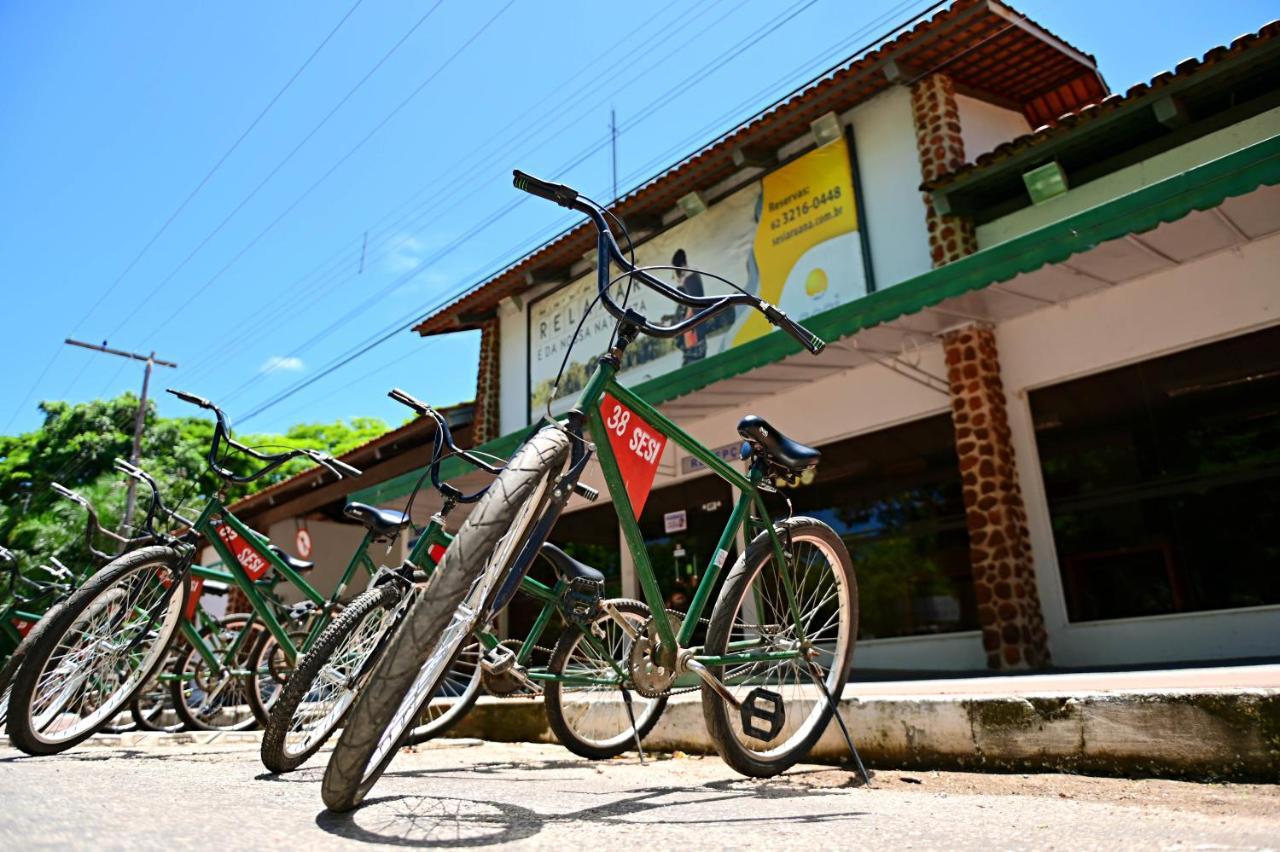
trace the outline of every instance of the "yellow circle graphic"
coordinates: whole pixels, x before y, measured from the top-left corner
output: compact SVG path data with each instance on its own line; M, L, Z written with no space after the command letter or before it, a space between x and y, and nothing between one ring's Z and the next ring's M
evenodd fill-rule
M808 296L813 297L818 295L826 291L828 287L828 277L824 270L820 268L814 268L807 276L805 284L805 289Z

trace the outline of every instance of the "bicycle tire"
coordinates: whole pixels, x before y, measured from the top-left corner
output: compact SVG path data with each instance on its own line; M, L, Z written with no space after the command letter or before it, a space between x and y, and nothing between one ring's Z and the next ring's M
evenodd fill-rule
M544 692L544 707L550 727L560 743L573 753L592 760L609 759L634 748L637 733L640 741L650 733L659 720L667 702L666 697L641 700L651 702L639 711L632 708L637 717L636 734L631 731L631 720L623 707L614 707L617 722L625 721L626 727L611 736L592 738L578 730L594 710L601 709L603 702L592 700L585 703L596 705L579 714L570 712L565 702L577 691L555 680L547 682ZM575 626L562 631L555 647L548 667L549 674L562 675L584 634L582 628ZM615 599L608 602L621 613L633 617L636 629L642 629L651 616L650 608L639 600ZM627 669L630 643L619 629L622 638L621 665L623 672ZM600 612L594 621L616 626L610 615Z
M281 671L291 673L294 666L289 664L278 642L265 625L259 625L262 633L252 646L247 665L251 673L250 706L263 729L269 724L274 705L281 696L289 678L280 676ZM305 654L303 646L310 633L309 622L286 622L283 626L298 652L298 665Z
M784 681L781 662L743 664L726 675L723 665L711 669L741 701L772 672L778 671L779 689L790 693L797 708L808 708L796 730L780 745L757 751L743 741L751 739L723 698L705 683L702 687L702 708L708 733L723 760L742 775L760 778L776 776L804 758L831 721L832 707L815 685L804 692L799 667ZM836 602L837 635L824 683L837 702L847 678L856 639L858 618L857 586L853 563L841 538L830 526L814 518L796 517L777 524L778 532L791 540L794 552L798 552L797 543L808 544L828 559L838 596ZM754 586L753 581L774 562L774 553L767 531L756 536L732 569L716 601L707 631L706 654L724 655L733 636L735 616L749 593L753 608L781 614L786 608L779 580L771 595L766 581ZM803 608L810 597L798 600L812 577L807 566L796 582L798 604ZM784 712L783 727L769 740L755 739L766 746L788 730L786 724L793 713L786 713L785 695L777 693ZM826 617L825 591L815 588L817 618ZM760 622L745 625L741 638L761 635ZM789 611L776 622L780 628L790 617ZM805 633L818 637L824 631L811 629ZM751 619L762 618L758 611Z
M394 757L405 733L435 688L457 649L447 643L462 644L483 617L489 590L498 588L508 567L526 544L527 534L549 501L552 482L568 456L570 437L557 426L547 426L522 445L467 518L384 652L352 709L327 766L322 785L322 800L332 812L347 812L359 804ZM474 609L462 606L467 599L475 603Z
M51 621L65 604L65 600L57 603L46 612L21 641L0 669L0 729L4 728L7 718L9 699L13 678L33 644L38 640L38 635Z
M190 593L190 582L183 555L169 546L149 546L127 553L101 569L72 594L37 637L14 678L6 729L12 744L29 755L53 755L76 746L112 720L158 668L175 636ZM139 605L128 602L127 593L119 584L150 569L157 576L166 572L170 578L180 573L180 588L155 598L156 605L169 593L168 604L158 625L148 620L137 626L146 626L149 642L130 639L125 647L133 647L124 683L117 684L108 699L92 706L92 710L73 731L60 738L49 737L44 730L54 721L39 723L32 719L32 705L47 669L64 639L113 606L116 612L133 612ZM84 687L83 678L56 708L46 713L59 718ZM95 661L90 671L96 671L105 658L103 654L80 659ZM144 576L139 588L152 589ZM99 642L97 649L119 650Z
M357 689L353 684L335 703L335 709L319 719L317 727L305 729L306 736L300 748L290 748L290 733L299 733L295 717L309 695L313 695L316 680L324 670L333 668L335 654L341 651L352 638L358 638L361 625L369 618L384 610L390 610L403 596L403 590L395 583L387 583L367 590L351 601L338 618L329 624L293 670L272 707L269 722L265 729L260 753L263 764L273 773L284 773L296 769L317 752L341 724L355 697ZM370 653L376 652L378 646L376 634L368 653L342 661L358 671Z
M459 694L449 697L453 702L446 711L437 716L430 716L433 707L442 697L442 686L437 686L433 691L432 697L419 716L420 724L408 730L403 741L405 746L419 745L432 739L443 736L464 718L480 697L483 672L480 665L481 649L479 640L473 636L471 642L462 646L441 679L441 685L450 682L452 675L462 670L461 676L453 679L455 683L461 683Z
M187 685L194 682L197 675L187 676L187 670L190 665L203 666L204 660L195 646L187 645L175 658L171 668L174 678L169 684L170 698L177 717L188 730L211 732L248 730L258 723L250 696L253 686L252 677L230 674L225 675L226 682L239 681L238 690L233 692L233 699L237 693L244 698L242 706L247 709L247 716L242 710L230 723L219 724L214 721L218 716L209 716L204 709L194 711L188 699ZM248 624L248 615L240 613L225 615L217 621L219 632L243 632ZM232 664L250 657L254 646L260 639L252 635L246 640ZM222 637L216 637L211 644L207 637L203 637L207 644L219 645ZM221 656L222 647L214 647L215 656ZM219 709L225 705L219 704Z

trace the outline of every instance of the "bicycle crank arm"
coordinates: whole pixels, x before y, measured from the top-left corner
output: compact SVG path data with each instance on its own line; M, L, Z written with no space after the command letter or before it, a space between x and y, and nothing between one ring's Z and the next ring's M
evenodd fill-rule
M601 605L606 614L615 622L624 633L632 642L636 641L640 634L636 629L617 609L614 605L604 600Z
M694 659L689 655L682 661L684 668L695 673L724 700L737 710L741 710L742 704L719 679L714 676L706 666Z

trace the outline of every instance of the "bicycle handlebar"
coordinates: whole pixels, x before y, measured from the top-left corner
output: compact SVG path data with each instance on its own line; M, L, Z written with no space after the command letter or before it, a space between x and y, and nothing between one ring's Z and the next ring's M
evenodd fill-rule
M225 480L239 484L255 481L295 458L306 457L323 466L340 478L347 476L358 476L363 473L354 467L320 451L308 449L297 449L275 454L260 452L233 439L225 414L220 408L204 398L182 391L170 388L166 391L182 400L213 412L216 419L215 432L207 460L212 470ZM266 464L256 472L242 476L221 465L219 461L219 448L222 442L234 449Z
M519 170L513 170L513 185L520 190L584 214L593 222L598 232L598 288L602 305L615 319L632 324L645 334L662 338L676 337L732 307L745 306L760 311L771 324L787 333L809 352L817 356L825 347L825 342L769 302L746 293L737 293L720 296L693 296L659 279L628 261L618 244L599 206L568 186L538 179ZM615 263L625 272L671 301L695 309L691 316L670 325L655 324L631 308L618 305L609 293L610 263Z
M447 498L460 503L471 503L480 499L488 489L488 486L468 496L449 483L440 481L439 468L444 456L443 450L447 447L452 455L456 455L476 467L494 475L499 474L502 470L468 451L460 449L455 443L446 418L429 404L417 399L401 389L396 388L389 392L387 396L425 416L431 417L435 421L436 427L433 438L433 451L429 471L432 485Z

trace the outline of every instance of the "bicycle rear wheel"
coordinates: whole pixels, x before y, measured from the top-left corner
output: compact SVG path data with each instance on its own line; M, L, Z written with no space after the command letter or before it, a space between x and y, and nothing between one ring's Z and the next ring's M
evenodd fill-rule
M480 664L482 652L479 640L472 636L458 651L453 661L433 692L431 698L420 714L416 725L405 734L404 745L416 745L444 735L466 715L478 699L481 690L483 673Z
M215 674L208 662L196 647L188 645L176 657L172 667L173 678L169 685L172 705L178 717L188 729L203 731L240 731L249 729L258 723L250 700L253 684L248 661L257 638L257 626L250 626L247 614L231 614L220 619L214 628L202 632L200 637L222 668ZM241 644L229 658L228 653L237 641ZM240 638L247 628L251 634Z
M6 728L14 746L32 755L54 754L73 747L113 720L157 669L176 632L190 591L189 576L180 572L184 565L183 555L168 546L150 546L128 553L103 568L72 595L40 634L15 676Z
M600 647L586 641L584 631L577 627L566 629L557 642L548 669L549 673L567 678L567 682L549 681L545 689L544 705L550 726L560 743L573 753L594 760L611 758L634 748L656 725L667 703L666 697L649 698L632 691L624 698L622 693L623 679L617 672L627 673L632 641L619 624L608 614L601 612L592 622L590 630ZM649 607L637 600L616 599L609 602L634 631L643 631L650 618ZM592 685L588 680L602 681Z
M776 731L762 719L752 719L749 729L738 712L705 683L702 688L702 705L708 732L719 754L735 770L750 777L769 777L784 771L807 755L828 724L833 713L823 689L838 701L846 680L856 637L858 616L856 580L852 562L841 538L829 526L813 518L795 517L777 525L785 548L789 538L789 567L778 566L768 533L758 534L735 564L715 604L707 632L706 653L717 656L734 653L801 651L798 657L711 667L713 672L739 701L746 701L759 689L765 693L758 705L782 710ZM798 618L793 617L782 575L785 569L792 577Z
M530 532L549 504L553 484L568 455L570 438L562 429L546 426L522 446L467 518L379 661L353 707L327 767L322 786L322 797L328 809L342 813L357 806L384 771L468 636L489 613L484 612L492 591L497 590L524 546L541 544L528 540Z

